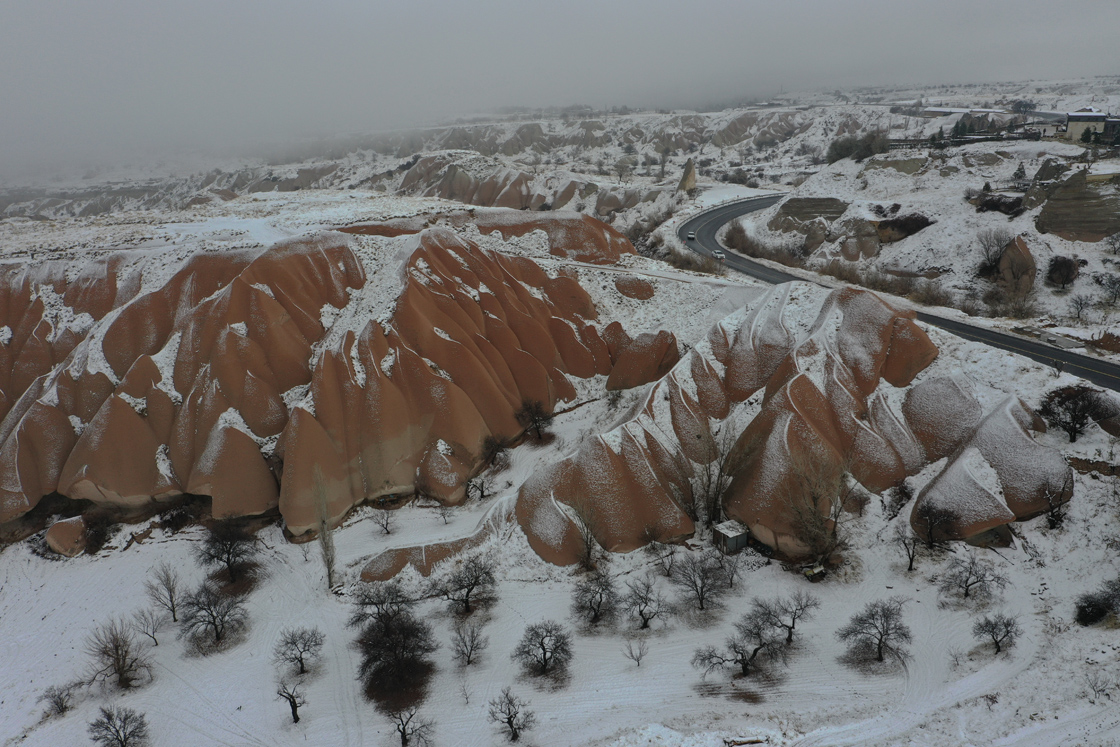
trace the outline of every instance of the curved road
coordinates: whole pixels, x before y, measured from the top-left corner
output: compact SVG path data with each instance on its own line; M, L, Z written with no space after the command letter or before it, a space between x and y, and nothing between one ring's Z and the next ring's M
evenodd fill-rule
M1022 355L1045 365L1061 365L1061 370L1113 391L1120 391L1120 365L1066 350L1025 337L999 332L920 311L916 314L920 321L937 327L963 338ZM678 230L678 237L688 248L708 257L715 250L724 250L717 240L717 232L727 223L740 216L769 207L783 198L785 194L777 194L743 200L711 209L685 222ZM739 272L771 284L777 284L804 279L728 251L724 264ZM696 232L695 240L686 239L688 232Z

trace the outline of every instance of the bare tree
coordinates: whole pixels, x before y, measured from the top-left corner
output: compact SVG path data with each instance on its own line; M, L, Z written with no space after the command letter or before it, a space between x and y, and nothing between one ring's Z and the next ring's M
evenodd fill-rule
M942 592L948 594L958 594L964 598L988 598L997 589L1003 589L1008 583L1007 578L997 572L994 565L988 560L979 558L969 550L964 558L954 558L941 578L939 587Z
M566 668L572 657L571 636L562 624L552 621L544 621L529 626L512 654L512 658L523 665L527 669L541 675Z
M348 623L351 627L358 627L375 621L384 623L411 609L415 604L415 600L406 593L399 581L389 581L364 584L358 589L354 596L355 609Z
M862 611L854 615L848 623L836 633L838 640L848 644L853 653L870 655L873 651L877 661L882 662L887 654L902 660L905 656L904 645L912 642L912 634L909 628L902 620L902 609L907 599L897 596L884 600L878 600L867 604Z
M126 690L136 686L141 678L150 675L151 664L132 634L130 626L121 620L113 620L96 628L86 641L85 650L92 660L92 667L89 682L106 681Z
M627 639L625 648L622 651L624 656L633 661L639 667L642 660L648 652L648 641L643 637L631 637Z
M696 469L692 494L697 507L698 518L711 526L723 520L723 498L730 486L733 479L745 460L745 452L735 450L737 436L729 423L725 423L722 430L707 440L706 461Z
M474 609L473 605L484 604L492 599L497 584L495 574L496 564L492 558L481 554L474 554L462 559L457 566L441 577L433 580L431 587L432 592L444 598L463 614L470 614Z
M1053 256L1050 261L1047 271L1046 279L1053 284L1059 285L1064 290L1067 285L1074 282L1079 273L1079 265L1077 261L1071 257L1059 256Z
M151 639L154 645L158 647L159 643L157 636L158 632L166 622L166 617L162 611L151 608L146 608L138 611L133 617L132 627L138 632Z
M545 432L555 416L548 411L545 405L540 400L525 400L515 415L518 422L524 429L534 431L537 441L542 440Z
M1076 320L1080 322L1082 318L1082 314L1087 310L1091 308L1093 304L1093 298L1085 294L1077 294L1069 298L1069 307L1071 314L1073 314Z
M1082 385L1076 385L1053 390L1044 397L1038 411L1040 416L1051 426L1066 432L1072 444L1085 431L1090 422L1115 414L1116 408L1103 393L1090 387Z
M907 571L911 573L914 569L914 564L920 544L920 540L909 525L901 522L895 525L891 541L896 546L904 553L908 560L908 564Z
M981 275L993 274L997 267L1006 247L1011 243L1012 235L1004 228L988 228L977 232L977 241L980 247L981 259Z
M573 591L571 607L574 614L584 618L592 625L613 619L618 608L618 595L611 575L605 570L599 569L585 575L577 581Z
M88 725L88 732L92 740L102 747L143 747L149 743L149 732L145 716L132 709L110 707L100 707L99 717Z
M359 667L359 677L369 690L381 693L395 693L421 683L429 676L430 666L429 657L438 649L430 625L416 618L409 610L402 610L394 616L380 619L374 619L365 625L357 641L362 658Z
M722 597L726 590L723 580L724 575L718 559L712 551L701 554L687 554L677 565L677 571L672 580L680 589L684 597L702 611Z
M307 704L306 698L300 687L299 683L287 680L281 680L277 686L276 695L277 699L284 700L289 706L294 724L300 722L299 709Z
M146 593L151 601L168 612L171 616L173 622L178 622L177 612L181 591L179 576L167 561L161 561L154 570L152 579L145 582Z
M313 469L313 493L317 515L318 542L325 569L328 589L333 588L336 560L336 552L334 543L333 530L330 523L330 515L325 481L320 465L315 465Z
M472 664L482 652L488 647L489 638L482 635L482 625L478 623L467 623L459 622L454 628L452 636L452 648L454 658L463 664L468 666Z
M917 525L923 530L925 543L928 549L932 550L945 540L958 520L958 516L953 511L935 505L929 501L924 501L916 508L915 515Z
M324 634L317 628L286 628L281 631L280 639L274 649L273 655L274 661L280 664L287 664L298 667L298 675L306 674L308 663L319 656L324 642Z
M735 583L740 577L742 573L744 559L743 555L737 553L731 554L725 554L721 552L715 554L723 575L723 579L729 590L734 588Z
M467 481L465 485L465 490L467 498L474 497L483 502L492 492L492 479L484 473L480 473Z
M1099 699L1103 694L1111 699L1110 692L1115 685L1115 680L1106 673L1098 669L1094 668L1085 674L1087 684L1091 692L1094 699Z
M580 547L578 561L581 568L590 572L595 568L596 560L596 552L599 546L594 534L594 529L596 522L596 510L594 502L585 494L579 494L572 501L570 506L577 516L574 524L580 536Z
M379 509L374 514L374 521L382 530L385 535L390 535L395 525L395 517L393 512L387 509Z
M653 620L665 617L670 613L670 608L663 596L656 588L652 579L647 576L626 582L627 591L622 600L622 607L632 619L638 621L640 629L648 629Z
M239 599L224 594L212 584L204 583L199 589L184 598L182 605L183 610L182 635L194 637L198 642L207 637L213 639L209 642L215 646L220 645L228 636L244 629L248 623L248 611Z
M78 683L73 683L65 685L54 685L47 688L41 695L38 700L45 703L47 707L47 714L60 716L65 714L72 708L73 702L73 692Z
M677 546L650 540L643 549L643 552L650 556L661 570L664 576L668 577L672 577L677 556Z
M1107 249L1110 253L1115 255L1120 254L1120 232L1119 232L1105 238L1105 244Z
M512 742L518 741L522 732L531 729L535 722L535 714L528 710L529 703L511 693L511 689L506 686L498 697L489 701L488 718L490 722L499 724L506 730L508 738Z
M1120 300L1120 274L1113 273L1109 273L1101 276L1101 284L1105 291L1109 304L1116 305Z
M735 633L726 639L723 650L710 646L697 649L692 659L693 666L703 670L705 674L734 665L740 669L742 676L749 676L752 667L763 660L774 658L782 658L786 657L785 648L782 644L782 628L774 623L772 616L764 608L756 606L735 625Z
M425 747L431 744L431 739L434 728L434 721L420 717L417 706L414 705L406 708L391 711L388 715L400 739L401 747L409 747L413 744L417 747Z
M853 483L849 482L846 472L837 469L826 460L805 455L791 461L791 474L793 478L784 495L798 538L804 545L811 558L817 562L824 562L835 552L843 548L845 543L841 528L844 502L852 490Z
M820 600L814 596L803 590L799 590L789 597L766 601L755 599L752 603L753 607L766 617L774 627L783 629L786 633L785 643L787 646L793 643L798 622L811 620L821 605Z
M209 529L203 542L195 548L195 554L199 563L205 566L217 566L225 569L231 583L236 582L240 573L250 564L257 552L256 540L248 531L243 522L236 518L216 520Z
M973 625L973 636L979 640L990 640L995 648L995 653L999 654L1004 646L1011 648L1022 633L1017 617L1000 613L993 616L985 616Z

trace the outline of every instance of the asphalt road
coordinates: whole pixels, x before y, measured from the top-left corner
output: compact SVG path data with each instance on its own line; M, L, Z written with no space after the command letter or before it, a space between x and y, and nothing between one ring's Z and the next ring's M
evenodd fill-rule
M918 319L963 338L1015 353L1049 366L1061 366L1061 370L1113 391L1120 391L1120 365L1076 353L1026 337L999 332L924 312L918 312ZM769 207L779 201L785 195L772 195L739 201L711 209L685 222L678 230L678 237L686 246L700 254L710 256L715 249L723 250L726 254L725 265L734 270L771 284L802 280L804 279L728 251L721 246L716 237L720 228L730 221L742 215ZM688 232L696 232L695 240L687 239Z

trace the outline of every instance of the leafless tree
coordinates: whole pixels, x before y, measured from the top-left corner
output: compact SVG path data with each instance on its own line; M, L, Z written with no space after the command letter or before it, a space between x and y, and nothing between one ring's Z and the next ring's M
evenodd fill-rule
M908 523L900 522L895 525L892 537L892 543L895 545L904 553L908 560L908 566L907 571L911 573L914 569L914 564L920 544L920 540L909 525Z
M594 570L596 562L596 552L599 546L594 534L594 529L596 522L596 509L593 500L585 494L579 494L570 505L576 516L574 524L580 536L579 565L585 570Z
M928 501L924 501L917 508L915 514L918 524L923 530L925 535L924 539L928 549L932 550L945 540L958 519L957 515L951 510L939 507Z
M642 660L648 652L648 641L643 637L631 637L627 639L625 648L622 651L624 656L633 661L639 668Z
M1043 398L1038 413L1050 426L1065 431L1072 444L1084 432L1090 423L1116 413L1116 408L1101 391L1082 385L1076 385L1056 389L1050 392Z
M837 632L837 639L848 644L855 654L865 653L869 656L873 651L877 661L882 662L887 654L899 659L905 658L904 645L912 642L912 633L902 618L902 609L907 599L898 596L883 600L878 600L867 604L862 611L854 615L849 622Z
M711 526L723 520L723 499L734 477L745 461L745 452L736 449L737 435L729 422L725 423L721 431L707 439L706 462L695 469L695 482L692 492L694 501L697 505L699 519Z
M149 608L145 608L140 610L133 616L132 625L135 630L140 633L151 639L154 645L158 646L159 642L157 636L158 632L166 622L166 615L160 610Z
M785 497L798 539L804 544L811 558L817 562L823 562L846 545L841 528L844 502L852 491L854 483L849 481L846 472L836 468L823 459L805 455L791 461L791 474L793 478L786 491Z
M143 747L149 744L149 732L145 716L132 709L110 707L100 707L99 717L88 725L88 732L92 740L102 747Z
M38 699L46 704L48 715L63 715L71 709L73 704L73 692L78 683L73 683L65 685L56 685L48 687Z
M511 689L506 686L498 697L489 701L488 721L501 725L506 730L508 738L512 742L518 741L522 732L531 729L535 722L535 714L528 710L529 703L511 693Z
M731 554L725 554L720 552L714 555L720 566L723 575L723 579L729 589L733 589L736 581L739 579L742 573L744 559L742 555L737 553Z
M991 274L997 267L1005 249L1012 240L1012 236L1005 228L988 228L977 232L977 241L980 247L981 257L981 274Z
M397 693L424 682L430 673L430 656L438 649L430 625L416 618L409 610L401 610L396 616L372 620L364 626L357 642L361 657L359 676L369 691L385 694Z
M512 654L512 658L522 664L526 669L542 675L565 668L572 658L571 637L566 628L555 621L544 621L529 626Z
M248 623L248 613L242 602L235 597L225 595L212 584L204 583L199 589L184 598L182 605L183 613L182 634L200 640L209 636L211 645L218 646L230 635L244 629Z
M475 661L482 651L488 647L489 638L482 634L482 625L478 623L467 623L459 622L454 628L452 636L452 648L454 658L463 664L469 666Z
M555 416L548 411L545 405L538 400L524 400L520 409L515 414L517 421L526 431L531 430L535 433L537 441L542 440L545 432Z
M622 600L622 607L632 619L638 621L640 629L649 629L651 621L668 616L670 608L660 591L657 590L652 579L647 576L626 582L627 591Z
M319 656L324 642L324 634L317 628L286 628L281 631L280 639L273 652L274 661L279 664L287 664L298 667L298 675L306 674L308 663Z
M618 608L618 596L612 576L605 569L599 569L586 574L576 582L573 592L571 608L574 614L584 618L592 625L613 619Z
M445 525L449 523L452 513L452 508L449 506L439 502L436 507L437 512Z
M1094 699L1099 699L1103 694L1111 699L1110 692L1115 685L1115 680L1106 673L1096 668L1093 668L1085 674L1087 684L1091 692Z
M1069 307L1071 314L1073 314L1076 320L1080 322L1082 318L1082 314L1087 310L1091 308L1093 304L1093 298L1085 294L1079 294L1072 296L1069 300Z
M948 594L958 594L964 598L988 598L997 589L1003 589L1008 583L1007 579L997 571L991 561L977 557L974 553L967 551L964 558L953 558L941 579L939 587L942 592Z
M493 491L492 489L493 479L484 473L480 473L467 481L465 486L467 498L475 497L480 501L485 500Z
M784 659L786 655L782 640L782 628L775 624L770 614L763 608L756 606L735 625L735 633L726 639L723 650L710 646L697 649L692 659L693 666L703 670L705 674L734 665L740 669L742 676L749 676L752 667L764 660L774 658Z
M300 722L299 709L307 704L305 696L300 688L299 683L287 680L282 680L277 684L276 698L286 701L290 708L294 724Z
M325 570L328 590L333 587L336 562L336 552L334 543L333 530L330 523L330 514L325 480L320 465L315 465L313 471L313 493L317 515L318 542Z
M395 517L392 511L385 509L378 509L374 514L374 521L382 530L385 535L390 535L395 525Z
M461 559L455 567L441 576L433 580L431 587L432 592L444 598L463 614L471 614L475 605L484 604L493 598L497 582L495 575L496 565L493 559L486 555L474 554Z
M415 605L415 601L404 589L400 582L393 580L360 585L354 596L355 609L347 623L354 628L373 622L386 622L411 609Z
M434 722L421 717L418 712L418 706L414 705L406 708L391 711L388 715L400 739L401 747L425 747L431 744L432 733L434 729Z
M677 546L650 540L643 548L643 552L651 557L666 577L672 577L677 556Z
M209 529L203 542L196 547L195 552L198 562L205 566L224 567L231 583L237 582L239 575L255 557L257 550L255 538L250 534L241 519L217 519Z
M145 582L146 593L151 601L168 612L171 616L173 622L178 622L177 611L181 593L181 586L179 576L167 561L161 561L154 570L152 579Z
M146 676L150 676L151 664L132 634L130 626L121 620L113 620L96 628L86 641L85 650L92 660L92 666L89 682L106 681L126 690L136 686L140 680Z
M1046 279L1053 284L1059 285L1064 290L1067 285L1074 282L1079 273L1079 265L1077 261L1071 257L1059 256L1053 256L1050 261L1047 271Z
M786 632L785 645L791 645L794 641L797 622L811 620L821 605L820 600L802 589L789 596L772 600L753 600L752 605L755 610L766 616L772 625Z
M1120 274L1113 273L1109 273L1101 276L1101 285L1105 291L1109 304L1116 305L1120 299Z
M702 611L722 597L726 590L723 571L718 560L711 551L700 554L688 553L677 565L677 571L672 580L680 589L684 597Z
M973 636L979 640L990 640L995 648L995 653L999 654L1004 646L1008 648L1013 647L1017 639L1022 633L1017 617L1000 613L993 616L985 616L973 625Z
M1110 253L1115 255L1120 254L1120 232L1119 232L1105 238L1105 244L1107 249Z

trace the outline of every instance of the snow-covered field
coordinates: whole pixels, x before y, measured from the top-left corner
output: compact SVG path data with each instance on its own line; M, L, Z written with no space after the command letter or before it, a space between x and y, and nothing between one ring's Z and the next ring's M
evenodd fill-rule
M477 614L491 643L480 662L464 669L452 661L449 638L455 618L440 600L424 600L418 610L437 630L436 670L422 713L436 722L435 744L491 745L505 740L486 719L487 701L507 685L530 703L539 720L524 742L542 745L716 747L726 738L766 737L772 745L962 744L1105 745L1120 741L1120 712L1107 700L1091 703L1084 675L1092 668L1120 676L1120 648L1113 629L1071 627L1073 597L1117 574L1118 497L1114 479L1079 475L1066 527L1050 531L1043 517L1022 525L1016 548L986 552L1012 583L988 605L942 604L934 582L953 554L919 559L917 572L905 574L905 560L886 540L891 529L877 500L847 524L852 549L842 570L814 587L776 563L755 562L721 610L676 615L649 633L650 652L638 668L620 653L630 627L624 622L593 632L584 631L568 612L574 572L545 564L532 553L516 524L506 524L482 548L498 559L501 577L497 604ZM125 705L147 714L156 745L391 744L396 737L389 721L361 696L348 599L365 559L387 548L465 536L487 516L504 514L517 486L540 467L573 451L587 434L608 431L640 392L629 392L614 406L587 387L588 403L557 418L553 443L516 449L498 495L453 511L447 524L435 509L411 505L397 511L394 533L385 536L364 509L357 511L335 535L344 576L340 592L328 592L316 545L289 545L276 525L261 531L260 582L247 599L251 620L246 638L221 653L198 657L167 627L149 653L155 665L153 682L125 695L102 689L83 690L72 713L44 719L40 693L85 673L84 638L95 625L144 607L143 582L159 560L170 560L193 586L204 578L190 557L202 531L195 527L170 537L157 527L147 540L126 545L145 525L124 527L99 556L56 561L34 554L26 541L0 551L0 631L4 665L0 673L0 743L7 745L82 744L86 725L103 704ZM701 674L688 663L695 647L720 643L754 598L788 594L806 588L822 600L822 611L806 625L788 667L777 664L747 679ZM906 595L905 617L916 639L905 666L870 672L845 664L834 632L866 602L894 595ZM922 378L964 371L996 392L1014 392L1034 403L1043 391L1069 380L1035 364L930 330L942 353ZM681 341L693 344L735 286L739 297L758 292L742 284L661 270L647 273L671 310L650 323L682 322ZM316 625L327 635L323 655L306 687L308 702L297 725L274 694L277 672L270 655L283 627ZM556 682L523 675L508 657L526 624L548 619L561 620L577 633L569 676ZM1024 633L1017 646L998 658L969 634L977 613L995 611L1019 614ZM1114 461L1115 442L1096 429L1070 447L1061 435L1045 435L1047 443L1083 457ZM620 582L654 570L644 553L612 556L609 567ZM607 283L586 282L601 305L616 293ZM708 299L709 311L683 306L689 297ZM913 480L915 489L936 472L936 464ZM626 318L621 296L609 312ZM421 578L405 576L412 589L423 590ZM669 597L676 591L661 577L657 582Z
M574 572L545 564L531 551L517 524L504 521L482 548L499 562L498 602L475 614L491 643L478 663L462 668L451 659L450 634L456 618L440 600L426 599L417 606L441 643L422 715L434 721L436 745L497 745L506 740L487 719L487 701L508 686L529 702L539 721L523 744L616 747L717 747L757 737L773 745L1120 745L1120 711L1109 697L1092 699L1085 677L1092 671L1120 680L1120 641L1113 623L1085 629L1072 624L1074 597L1120 574L1120 486L1114 477L1076 474L1074 498L1062 529L1050 529L1044 516L1018 526L1015 548L977 551L994 562L1011 583L990 602L962 604L939 595L936 580L963 545L941 555L920 557L914 574L889 539L894 523L907 521L908 509L890 523L878 498L845 525L850 545L845 565L818 585L757 557L722 607L703 614L684 612L654 626L640 668L620 651L633 631L625 619L595 632L584 629L568 611ZM333 747L400 743L388 719L361 695L349 601L366 560L387 549L464 537L487 519L506 516L518 486L536 471L572 453L588 435L609 431L644 394L643 388L607 399L601 378L575 382L580 399L554 422L554 441L515 448L508 469L495 477L498 494L450 511L446 521L434 507L408 505L395 512L396 527L385 536L368 509L357 509L335 533L343 579L329 592L316 545L290 545L276 524L260 531L260 581L246 599L251 621L244 637L222 652L198 656L166 626L156 647L144 644L154 664L152 682L125 694L98 687L80 690L73 712L45 718L41 693L87 673L84 639L97 625L147 606L142 586L158 561L171 561L192 588L205 577L191 557L203 531L195 526L172 536L157 527L140 542L148 523L122 527L98 556L63 560L37 554L29 541L0 547L0 746L86 745L86 726L102 705L122 705L147 713L154 744L169 747L209 745L319 745ZM191 208L123 211L62 221L0 220L2 259L21 263L66 256L79 268L85 256L126 249L158 255L173 269L172 254L262 248L269 242L346 223L461 209L459 204L395 196L338 183L337 188L254 194ZM683 345L695 346L710 325L764 290L746 279L681 273L656 260L628 256L616 267L588 266L544 254L539 234L502 243L531 256L549 273L573 264L604 318L621 320L630 333L669 328ZM810 167L812 147L826 147L843 116L890 120L885 104L920 97L944 107L1031 95L1046 109L1116 106L1120 98L1099 85L1034 84L887 92L873 103L838 102L829 95L807 95L783 105L820 107L798 115L808 127L794 139L751 157L767 189ZM823 602L817 617L805 623L788 666L776 663L746 679L717 674L704 677L689 662L696 647L721 643L755 597L770 598L807 589ZM1016 394L1035 407L1046 390L1077 381L1019 357L926 329L942 353L918 380L962 372L980 382L986 405L1000 394ZM834 633L865 603L895 595L906 596L904 615L915 636L905 666L864 669L846 663ZM284 627L316 626L326 634L323 656L306 680L307 702L296 725L274 691L278 671L270 655ZM544 680L522 674L509 656L526 625L550 618L575 631L574 662L565 678ZM997 611L1019 615L1024 633L1015 647L997 657L970 635L976 616ZM1060 432L1040 437L1067 455L1117 464L1117 442L1095 426L1072 446ZM953 217L948 201L981 176L970 173L948 186L938 225L963 241L979 224ZM617 293L612 280L620 272L638 273L657 288L653 301L639 302ZM608 567L619 583L655 570L648 556L638 553L612 556ZM618 142L561 156L581 169L625 154ZM752 188L724 186L707 190L681 212L756 193ZM349 172L354 181L404 160L356 154ZM671 121L668 115L643 114L608 119L612 133ZM893 174L881 169L868 199L902 201ZM921 132L928 122L900 119L897 135ZM939 470L938 462L910 481L916 492ZM914 243L913 252L934 258L941 245ZM405 583L421 594L424 581L407 570ZM486 247L493 239L467 227L466 236ZM675 598L675 587L658 576L660 590ZM721 163L742 157L729 147Z

